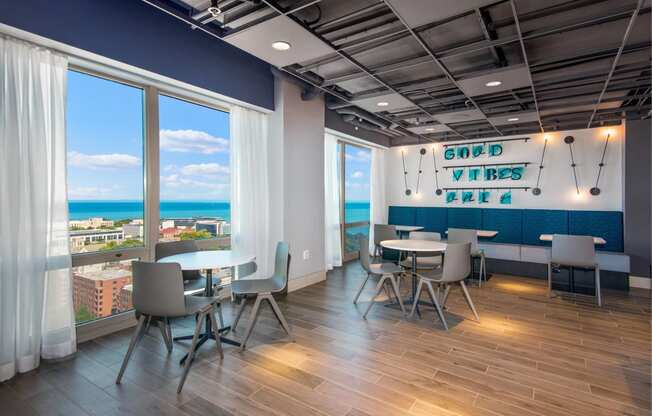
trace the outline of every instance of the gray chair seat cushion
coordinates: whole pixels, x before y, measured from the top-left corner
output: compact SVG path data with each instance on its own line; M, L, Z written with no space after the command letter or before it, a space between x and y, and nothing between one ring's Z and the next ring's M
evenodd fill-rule
M277 281L277 279L242 279L231 282L231 290L233 294L252 294L272 292L276 292L283 289L282 282Z
M419 273L419 276L421 276L421 278L435 282L438 282L442 280L443 274L443 270L440 268L437 269L427 273Z
M476 257L481 257L484 253L482 249L471 250L471 256Z
M402 272L402 268L394 263L377 263L375 264L371 264L370 267L371 273L380 275L385 274L391 274L398 273Z
M195 293L200 292L205 290L206 281L204 277L199 279L189 280L184 280L184 294ZM213 286L219 285L221 281L218 277L212 277L213 284L212 282Z
M432 269L441 266L442 262L441 260L441 256L433 256L429 257L417 257L417 269ZM401 266L408 268L412 268L412 262L411 258L407 258L401 262Z
M170 318L190 316L194 315L198 313L203 309L216 302L219 299L216 297L207 297L187 295L184 297L185 307L185 312L183 315L175 316L167 316Z

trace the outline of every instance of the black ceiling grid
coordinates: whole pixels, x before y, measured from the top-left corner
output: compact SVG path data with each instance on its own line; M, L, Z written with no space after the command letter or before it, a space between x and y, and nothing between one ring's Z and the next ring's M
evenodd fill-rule
M343 115L344 120L389 136L393 145L526 134L620 124L625 119L650 118L652 105L650 0L472 0L468 1L442 0L435 7L427 0L165 0L142 0L198 29L228 41L244 36L282 15L299 24L306 39L321 39L331 52L283 65L278 68L328 96L327 104ZM402 105L390 105L386 110L369 105L376 100L393 99ZM208 15L207 10L212 4L222 11L218 16ZM484 85L495 78L503 83L495 88Z

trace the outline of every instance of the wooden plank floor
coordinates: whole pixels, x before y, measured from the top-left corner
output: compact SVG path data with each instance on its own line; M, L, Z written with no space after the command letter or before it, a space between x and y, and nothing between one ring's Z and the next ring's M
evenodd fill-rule
M366 322L361 317L374 285L370 282L357 307L350 302L363 275L357 262L330 274L327 281L292 293L280 304L295 333L297 343L288 343L267 306L258 324L255 337L244 354L230 346L222 363L209 343L202 348L181 395L174 394L181 370L177 363L188 344L177 343L169 356L155 327L150 332L133 357L122 386L113 383L132 331L124 331L82 344L75 358L55 363L46 363L38 370L0 384L0 413L10 415L294 415L362 416L367 415L650 415L650 292L606 292L606 306L600 309L584 298L547 298L543 281L496 275L486 286L470 288L482 322L474 322L458 290L451 292L447 316L451 330L446 333L435 319L432 309L423 308L423 320L404 320L397 310L376 306ZM175 323L174 334L190 332L192 320ZM227 320L233 311L226 305Z

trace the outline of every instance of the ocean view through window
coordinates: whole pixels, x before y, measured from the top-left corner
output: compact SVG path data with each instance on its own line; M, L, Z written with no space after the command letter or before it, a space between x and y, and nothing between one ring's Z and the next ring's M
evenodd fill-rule
M351 258L345 254L359 251L359 236L369 236L370 205L370 188L371 154L370 149L347 143L343 144L344 150L344 237L343 245L344 257Z

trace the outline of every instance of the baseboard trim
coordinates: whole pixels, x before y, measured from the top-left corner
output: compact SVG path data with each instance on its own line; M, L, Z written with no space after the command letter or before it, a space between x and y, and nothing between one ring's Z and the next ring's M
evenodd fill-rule
M635 288L639 288L643 289L652 290L652 279L647 277L642 277L629 275L629 283L630 287Z
M288 285L288 292L292 292L303 288L326 280L326 271L324 270L299 277L295 278L289 280Z

